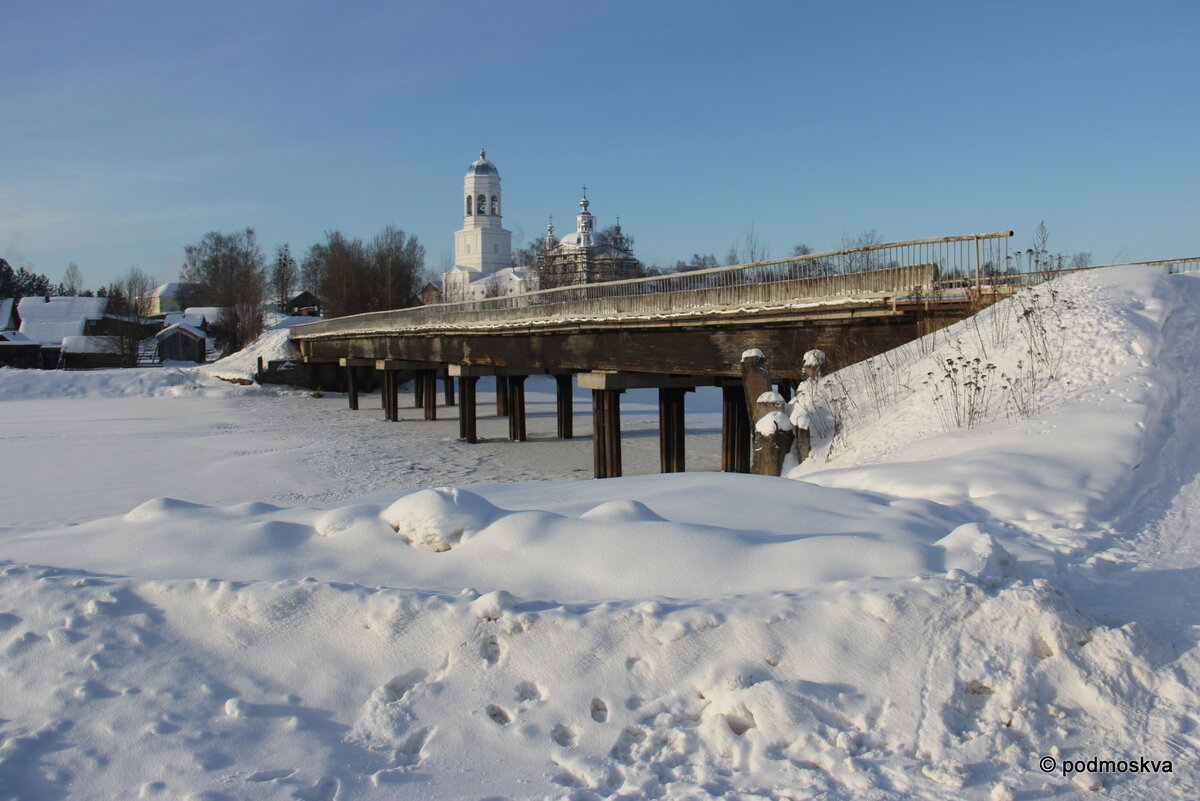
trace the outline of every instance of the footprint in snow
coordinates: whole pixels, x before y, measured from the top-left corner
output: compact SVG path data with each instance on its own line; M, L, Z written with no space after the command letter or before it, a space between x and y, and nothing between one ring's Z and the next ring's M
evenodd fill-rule
M604 723L608 717L608 707L604 700L597 697L592 699L591 706L591 716L594 721L600 723Z

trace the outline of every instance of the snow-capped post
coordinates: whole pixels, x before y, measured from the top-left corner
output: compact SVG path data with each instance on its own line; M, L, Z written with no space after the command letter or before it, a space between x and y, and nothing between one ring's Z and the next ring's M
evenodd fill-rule
M766 359L761 350L754 348L742 353L741 369L748 410L753 431L753 446L751 472L755 474L777 476L781 475L784 458L791 448L794 438L791 421L784 412L785 403L781 395L774 391Z
M803 462L811 454L811 436L807 413L804 409L803 405L793 404L793 409L790 419L793 425L795 449L798 462ZM824 373L827 359L823 350L813 349L806 352L803 359L805 383L818 382ZM796 397L801 398L798 391ZM813 395L805 393L809 398Z
M823 377L826 363L826 355L823 350L813 349L806 352L803 358L805 378L811 380L816 380Z

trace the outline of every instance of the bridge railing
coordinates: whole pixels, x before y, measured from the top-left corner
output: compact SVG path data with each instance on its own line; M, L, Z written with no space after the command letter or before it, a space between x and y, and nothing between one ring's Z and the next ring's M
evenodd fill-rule
M857 295L928 296L937 292L940 280L973 277L996 271L1008 262L1007 242L1013 231L1007 231L880 244L751 263L602 283L576 285L501 297L435 304L414 308L349 316L294 328L293 338L332 336L354 332L441 327L484 327L488 324L511 324L520 320L594 319L607 316L680 315L705 310L772 308L818 298L849 298Z
M1170 273L1179 273L1200 271L1200 258L1181 258L1177 259L1117 263L1076 268L1039 268L999 273L989 273L985 271L978 281L974 278L941 279L939 286L943 293L979 287L980 281L984 287L1031 285L1044 282L1065 274L1108 267L1137 266L1151 266L1166 267Z

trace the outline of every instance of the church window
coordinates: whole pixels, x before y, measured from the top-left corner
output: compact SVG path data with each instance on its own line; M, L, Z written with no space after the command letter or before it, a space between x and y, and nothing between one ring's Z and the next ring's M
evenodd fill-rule
M476 210L477 209L478 214L482 215L487 213L487 200L486 195L478 195Z
M472 215L472 198L469 194L466 198L466 215Z
M491 209L490 213L495 216L499 216L499 204L497 195L491 195Z

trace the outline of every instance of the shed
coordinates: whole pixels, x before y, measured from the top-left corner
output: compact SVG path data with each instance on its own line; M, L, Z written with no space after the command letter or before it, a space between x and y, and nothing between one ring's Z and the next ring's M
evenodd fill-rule
M0 367L9 367L35 369L42 367L41 354L41 345L15 330L0 331Z
M322 316L323 302L309 291L303 291L289 300L286 304L285 313L291 316Z
M205 362L207 345L205 333L198 328L186 324L178 323L165 328L155 336L156 350L161 361L187 361L201 363Z

